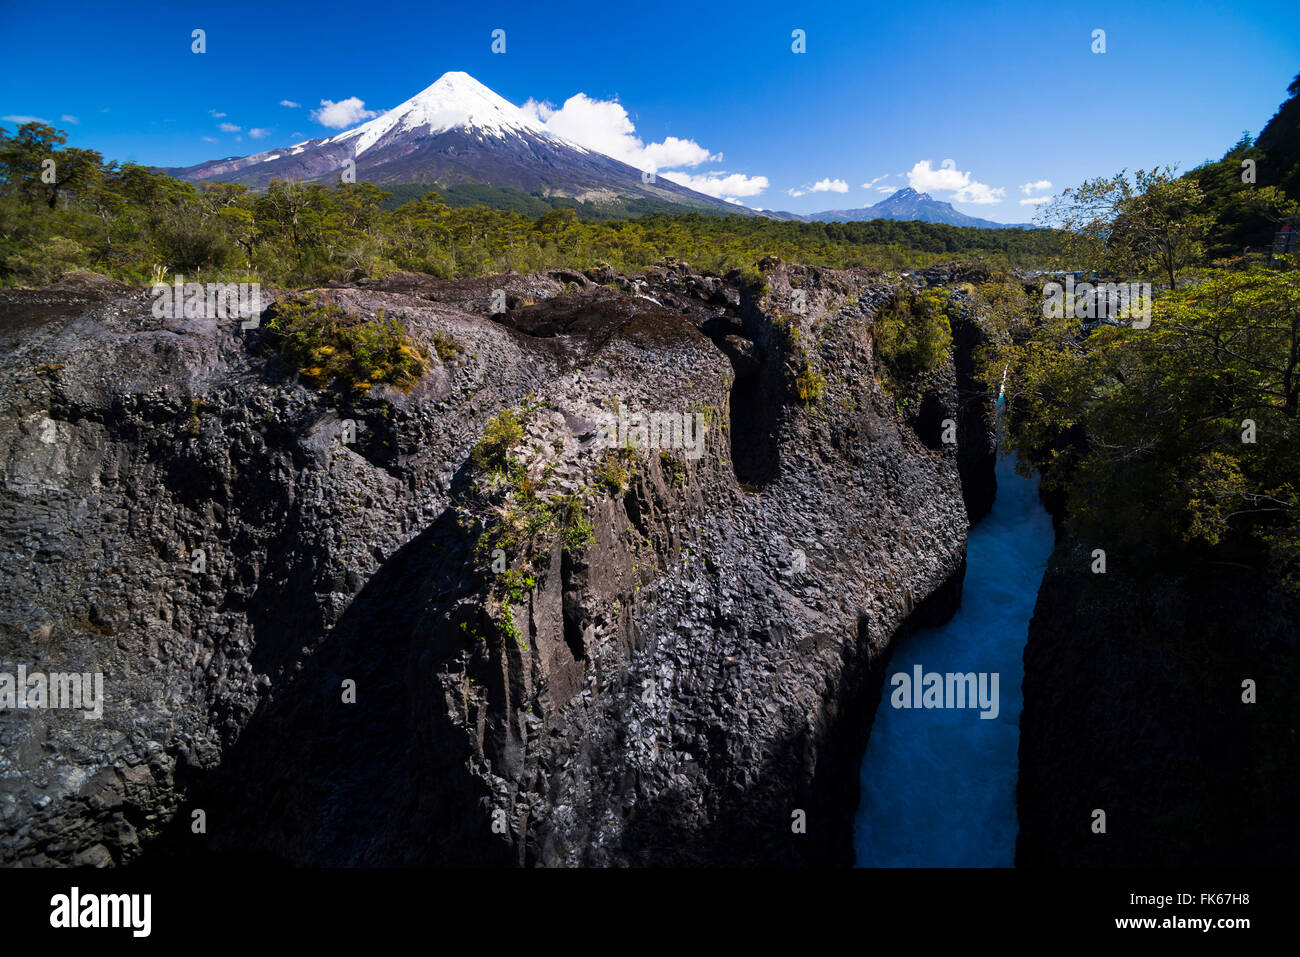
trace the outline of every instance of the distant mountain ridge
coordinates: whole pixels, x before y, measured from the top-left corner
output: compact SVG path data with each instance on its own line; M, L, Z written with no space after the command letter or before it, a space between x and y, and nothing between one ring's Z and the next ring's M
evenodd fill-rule
M260 188L277 178L324 183L337 182L341 173L353 163L357 181L380 185L419 184L444 187L472 183L591 202L615 202L619 200L658 200L715 212L756 215L752 210L685 188L661 176L646 175L630 165L549 132L542 124L465 72L448 72L411 99L358 127L327 138L317 138L247 156L214 160L188 167L163 169L166 173L186 180L234 182Z
M904 187L880 202L866 207L843 210L829 210L800 217L807 221L847 222L880 219L910 220L969 227L998 229L1011 228L1032 228L1032 224L1005 224L967 215L957 210L949 203L936 200L928 194L917 191L910 187Z

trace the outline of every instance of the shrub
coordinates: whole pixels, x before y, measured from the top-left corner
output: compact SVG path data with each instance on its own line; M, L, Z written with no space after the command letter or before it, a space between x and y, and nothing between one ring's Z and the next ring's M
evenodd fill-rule
M14 254L5 262L6 269L21 279L39 285L53 283L69 272L86 263L86 252L81 245L70 239L57 236L43 242L36 248L25 254Z
M429 366L427 358L409 337L400 323L380 312L375 320L366 320L337 306L320 303L313 294L302 299L279 301L267 326L270 340L277 347L284 364L315 388L324 388L333 381L362 392L377 383L387 383L408 391Z
M554 510L561 527L560 533L562 548L565 552L579 552L588 545L595 542L594 526L585 516L582 496L574 493L560 498Z
M500 576L500 585L507 599L516 604L522 604L526 595L536 584L535 577L519 569L509 569Z
M523 440L523 430L516 409L510 408L501 411L487 423L483 435L472 451L472 460L476 466L486 471L504 473L509 463L508 453L511 448Z
M932 369L943 360L952 342L951 329L947 312L948 296L937 292L914 293L909 291L899 291L881 309L875 318L874 333L877 350L892 374L905 379Z
M594 473L597 483L601 486L612 496L620 496L628 489L629 475L626 465L627 460L634 454L631 449L606 450L597 466Z
M434 333L433 340L434 350L439 359L444 362L451 362L459 353L464 351L462 344L451 335L438 330Z
M826 385L825 377L820 373L805 359L805 364L796 377L796 386L800 401L806 404L814 402L820 399L824 393Z
M596 542L593 524L580 514L568 523L561 534L562 547L565 552L581 552L586 546Z
M501 605L501 618L498 624L503 635L514 640L520 649L526 653L530 650L517 626L512 609L509 604Z
M665 474L674 485L681 485L684 478L684 466L678 458L666 450L661 450L659 454L661 466Z

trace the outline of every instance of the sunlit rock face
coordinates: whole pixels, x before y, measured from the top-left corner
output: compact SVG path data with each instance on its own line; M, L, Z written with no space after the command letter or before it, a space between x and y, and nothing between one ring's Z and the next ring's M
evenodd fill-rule
M640 275L560 273L441 282L408 273L319 292L356 315L392 315L430 355L429 370L409 392L379 385L363 393L311 388L286 372L266 345L265 326L284 294L265 289L262 322L154 317L148 294L117 288L5 294L0 429L5 547L0 585L0 668L104 674L103 717L55 709L0 712L0 861L30 864L111 864L201 856L314 864L498 864L851 863L858 769L885 648L905 621L949 615L959 595L969 517L961 490L988 461L942 440L944 419L985 442L988 418L963 395L952 361L926 374L919 408L901 412L881 385L870 329L891 284L859 273L806 269L767 260L761 281L700 274L673 262ZM577 501L591 534L568 542L547 523L501 565L479 542L526 501L557 508L562 495ZM522 423L505 486L484 473L471 454L495 415L510 408ZM688 448L638 432L635 416L659 413L702 423ZM620 451L602 447L602 425L621 413L636 438ZM522 571L513 588L501 589L501 567ZM457 345L439 358L437 337ZM809 394L809 369L825 381Z

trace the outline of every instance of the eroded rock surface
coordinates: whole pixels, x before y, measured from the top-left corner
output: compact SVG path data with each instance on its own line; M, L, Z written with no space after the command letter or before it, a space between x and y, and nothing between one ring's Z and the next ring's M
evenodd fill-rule
M443 283L407 274L319 293L358 313L396 315L418 342L449 335L459 346L406 393L385 387L360 397L300 385L234 320L155 320L146 293L99 289L74 303L9 299L0 322L12 345L0 364L0 535L0 668L104 673L103 719L57 710L0 711L0 862L117 864L218 854L309 864L526 864L849 863L859 761L879 686L879 660L908 618L950 612L960 590L968 517L964 498L992 465L987 418L951 364L931 374L920 413L902 422L879 382L870 319L890 291L883 280L769 262L760 287L670 264L637 277L554 273ZM517 408L526 436L510 453L543 502L576 495L594 539L574 548L543 534L527 586L506 600L479 538L519 496L490 483L470 455L492 416ZM625 489L602 480L601 424L613 410L700 415L703 454L642 446L624 455ZM799 399L798 376L810 368L826 380L819 398ZM961 454L938 438L947 416L972 440ZM356 441L341 442L343 420L356 423ZM194 811L204 811L206 834L193 831Z

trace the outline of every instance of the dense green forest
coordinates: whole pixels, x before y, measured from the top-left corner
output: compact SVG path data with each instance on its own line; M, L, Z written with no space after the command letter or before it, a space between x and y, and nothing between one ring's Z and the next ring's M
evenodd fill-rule
M1281 222L1300 211L1300 80L1298 76L1284 105L1255 142L1245 136L1222 157L1181 176L1168 169L1102 177L1065 192L1047 213L1067 229L1063 240L1069 256L1120 280L1151 280L1155 289L1149 326L1111 321L1086 330L1074 315L1052 317L1043 307L1041 290L1012 276L977 289L992 340L983 355L983 375L995 392L1005 375L1010 441L1025 463L1041 471L1044 489L1064 504L1069 525L1080 540L1159 555L1166 574L1169 561L1266 567L1290 589L1300 592L1300 256L1273 256L1270 243Z
M0 284L35 285L52 282L70 270L92 270L137 284L178 273L196 279L253 278L295 288L410 269L445 278L563 267L639 270L670 256L704 269L750 268L765 255L830 267L919 268L954 259L975 259L1009 266L1046 264L1058 249L1057 235L1051 230L980 230L917 222L809 223L740 216L656 212L637 218L603 218L587 203L554 208L535 196L478 186L453 186L446 191L451 201L418 187L387 192L371 184L325 186L281 181L258 192L233 184L183 182L138 165L107 163L94 151L62 147L64 134L46 125L28 122L12 134L0 127Z
M614 202L598 203L554 195L546 196L539 191L527 193L517 189L491 186L479 183L462 183L436 187L416 183L391 185L384 188L388 195L381 207L390 211L405 203L430 196L440 199L451 208L482 206L495 210L512 211L534 220L554 209L573 209L581 221L598 222L657 214L674 215L689 211L679 204L657 199L620 197Z

